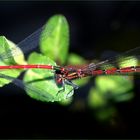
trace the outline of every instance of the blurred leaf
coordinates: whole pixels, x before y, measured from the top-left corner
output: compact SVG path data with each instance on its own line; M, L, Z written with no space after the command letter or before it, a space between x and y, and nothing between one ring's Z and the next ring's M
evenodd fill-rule
M125 67L136 66L138 65L138 59L133 56L128 56L130 57L123 57L119 58L119 62L121 63L119 65L121 68Z
M94 115L97 117L95 118L101 121L105 121L109 120L113 115L114 117L115 112L116 114L116 109L112 106L113 105L109 103L107 99L103 96L97 88L93 88L93 86L90 90L88 97L88 103L89 107L94 109Z
M19 48L17 48L15 44L7 39L3 36L0 36L0 54L1 52L0 59L0 65L4 66L5 65L23 64L27 64L26 63L24 59L24 56L22 52ZM19 74L23 71L19 69L8 69L10 70L6 69L8 70L4 69L6 70L0 70L0 73L3 74L10 76L15 77L15 78L19 76ZM1 87L6 84L8 84L12 81L7 80L2 78L1 80L0 78L0 87ZM20 54L21 55L16 56L16 54L14 57L14 54L10 54L14 51L12 50L18 50ZM13 51L10 51L11 50Z
M89 92L88 99L88 103L91 108L93 108L97 109L101 107L103 107L107 105L107 102L105 98L104 99L104 95L103 97L98 90L96 88L92 87Z
M103 108L96 111L95 115L98 120L102 121L106 121L112 118L112 115L113 117L115 113L116 115L117 110L113 107L111 106L107 108Z
M130 98L131 97L133 96L129 95L130 94L134 94L131 92L129 92L133 89L134 85L132 80L131 80L126 76L99 76L98 78L97 76L95 83L96 81L96 86L98 90L99 90L102 95L106 97L106 99L112 99L116 100L117 98L117 101L119 96L119 98L123 97L122 99L119 100L122 100L123 99L124 101L128 99L128 94ZM127 94L127 96L123 96L121 95L124 94L124 95ZM127 98L123 98L125 97Z
M31 69L27 71L24 77L24 82L27 84L32 86L32 88L36 88L38 92L30 91L26 89L28 95L35 99L43 101L58 101L65 100L68 93L71 91L73 95L73 87L66 84L65 85L65 90L64 92L60 92L57 96L58 91L62 90L62 85L60 86L57 85L54 77L54 73L50 70L44 69ZM28 62L30 64L42 64L51 65L55 66L57 64L54 61L47 57L41 54L33 52L29 57Z
M71 104L72 100L73 100L73 96L71 97L61 101L59 101L59 105L60 104L64 106L68 106L67 105Z
M45 26L45 28L41 35L40 44L40 48L42 53L46 55L48 57L60 64L65 64L65 63L67 59L69 44L69 27L66 18L62 15L56 15L52 17L51 17Z
M120 94L120 96L117 96L113 99L115 99L115 101L119 102L128 101L132 99L133 97L134 99L134 93L132 92L128 92L124 94Z

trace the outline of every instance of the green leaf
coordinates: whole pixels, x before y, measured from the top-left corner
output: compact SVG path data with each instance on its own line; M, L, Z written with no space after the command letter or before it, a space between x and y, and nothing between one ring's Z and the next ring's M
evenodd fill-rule
M43 54L60 64L65 64L65 63L67 59L68 50L69 46L69 27L66 18L62 15L56 15L52 17L48 20L48 21L41 35L40 44L40 49Z
M117 111L115 107L111 106L107 107L109 108L103 108L98 110L95 114L96 118L101 121L107 121L112 119L112 116L116 116L117 115Z
M92 87L89 92L88 99L88 103L91 108L93 108L97 109L103 107L107 105L107 100L105 100L104 96L103 96L99 93L101 92L97 90L99 89L95 89L97 88Z
M73 87L66 84L65 85L65 91L63 91L58 94L57 95L58 91L59 91L63 89L62 85L59 86L56 84L54 72L52 70L42 69L31 69L27 71L24 77L24 82L29 86L37 91L35 92L31 90L26 89L28 95L33 98L37 100L49 102L48 101L54 102L52 101L58 101L65 100L67 98L67 94L71 92L71 96L72 95L74 91L73 92ZM54 61L47 57L41 54L37 53L33 52L35 53L30 54L28 61L29 64L42 64L51 65L55 66L57 64Z
M119 102L128 101L132 99L133 97L134 99L134 93L132 92L128 92L125 94L120 94L119 96L115 96L115 101Z
M125 76L99 76L98 78L97 76L95 83L96 81L96 86L100 92L105 98L106 96L106 99L112 99L118 101L120 100L121 101L123 100L124 101L129 99L129 97L134 97L130 94L134 94L131 92L134 86L132 79L128 79L131 77ZM127 96L125 95L126 93L127 95Z
M23 52L21 51L19 47L17 47L14 43L7 39L5 38L7 37L1 36L0 37L0 61L3 61L4 63L11 64L26 64L26 61L25 61Z
M59 100L59 104L63 106L66 106L72 103L73 97L71 97L64 100L60 101Z
M122 57L118 59L119 65L122 69L124 67L137 66L138 64L138 59L137 58L133 56L128 56L130 57Z
M0 36L0 65L3 66L7 65L22 64L26 64L25 59L24 61L24 56L22 52L14 43L7 39L3 36ZM6 70L0 70L0 73L3 74L10 76L15 77L15 78L19 76L19 75L22 71L23 70L15 69L6 69L8 70L4 69ZM9 84L11 81L1 78L0 79L0 87L4 86L5 84ZM21 55L14 55L13 52L14 50L18 50L17 52L21 53L19 54Z
M101 121L106 121L111 119L112 117L112 116L116 115L116 109L111 105L113 104L109 104L108 100L104 97L98 89L99 88L95 88L93 86L90 90L88 97L88 104L90 108L94 109L94 114L97 119Z

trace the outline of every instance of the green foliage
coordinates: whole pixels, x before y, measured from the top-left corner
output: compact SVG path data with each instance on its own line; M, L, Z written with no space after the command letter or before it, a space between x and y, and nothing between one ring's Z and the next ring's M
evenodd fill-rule
M71 91L73 95L73 88L71 86L67 85L65 85L65 91L61 92L57 95L58 91L62 90L62 86L58 87L55 81L54 74L52 71L44 69L31 69L27 71L24 77L24 82L25 82L33 87L37 87L35 88L40 89L40 93L39 94L36 92L27 90L28 95L35 99L43 101L60 101L66 99L67 94ZM28 64L42 64L51 65L55 66L56 64L55 62L46 56L45 56L41 54L37 53L33 52L35 53L31 53L28 59Z
M54 15L54 16L50 18L45 26L44 30L41 35L40 42L40 48L41 54L37 53L34 52L30 54L28 59L27 62L24 60L24 56L21 50L14 44L13 43L2 36L0 39L0 46L1 44L0 50L1 54L0 63L2 65L26 64L45 64L56 65L55 61L60 63L58 64L64 64L66 61L68 56L69 40L69 29L68 24L65 17L61 15ZM27 87L31 87L30 89L37 89L36 93L35 90L30 90L26 88L27 94L31 97L37 100L46 101L57 101L66 100L67 93L70 96L72 96L74 91L72 86L65 84L65 88L64 92L62 89L63 89L62 85L57 85L55 81L54 72L48 70L38 69L29 69L25 74L23 79L26 84L28 84L28 86ZM23 71L15 69L17 70L9 69L11 70L7 70L1 71L1 73L17 78L17 76ZM10 81L5 79L0 79L0 86L7 84L12 81ZM17 51L20 55L16 55ZM3 54L6 55L6 56L1 55Z
M113 107L113 103L117 102L128 101L132 99L133 97L133 91L132 93L133 87L133 80L126 76L127 77L119 76L100 76L95 79L95 87L90 90L88 99L89 101L89 105L90 107L95 109L96 110L95 115L98 119L104 120L105 119L109 119L115 111L115 107Z
M97 77L95 83L96 81L96 86L100 92L101 94L105 94L107 98L114 97L115 99L117 95L118 96L121 94L125 94L127 92L131 91L133 88L133 82L127 78L122 76L99 76L101 77ZM128 86L125 86L126 85ZM109 95L106 95L107 94Z
M5 65L21 64L18 62L21 62L25 64L26 63L24 59L24 56L21 50L18 48L17 48L15 44L7 39L3 36L0 36L0 53L1 51L0 60L0 65L5 66L3 65L7 66ZM16 69L12 69L8 70L1 70L1 72L0 70L1 74L5 74L9 76L16 77L14 78L18 77L22 70ZM11 54L8 54L13 52L8 50L12 50L10 49L15 50L13 49L17 50L18 49L18 50L21 54L20 56L16 56L16 58L13 54L12 56L14 57L9 57L7 56ZM3 85L8 84L12 81L7 80L2 78L1 80L0 78L0 87L5 86ZM6 59L7 58L9 59Z
M0 60L5 63L10 64L26 64L25 60L24 59L24 55L22 51L12 42L4 37L5 36L0 36ZM21 55L16 55L15 54L15 53L19 52L17 53Z
M34 53L30 55L28 60L28 64L45 64L56 65L55 61L56 62L62 65L66 62L68 56L69 40L69 29L68 24L65 17L61 15L54 15L54 16L50 18L46 24L44 29L41 35L40 42L40 50L42 54L36 54ZM58 86L56 83L55 79L54 75L55 76L53 72L49 70L42 70L38 69L34 70L28 70L25 76L24 81L27 82L31 81L37 81L36 82L31 83L33 87L37 87L37 88L42 90L44 92L40 92L40 94L30 91L27 90L28 95L35 99L43 101L62 101L66 100L67 96L67 95L72 96L74 91L72 86L66 84L65 86L65 90L59 93L59 94L57 93L63 89L62 85ZM43 78L45 79L41 81L36 79L43 79ZM46 98L45 95L50 95L50 96Z
M69 49L69 27L68 23L66 19L63 15L53 15L48 21L45 26L40 38L40 44L39 48L41 53L32 52L29 56L27 63L24 59L24 56L22 52L15 44L8 40L3 36L0 37L0 65L5 65L26 64L44 64L48 65L48 64L56 66L56 64L63 65L80 65L87 64L87 61L82 57L77 54L71 53L70 55L68 51ZM100 120L106 120L108 119L117 112L113 104L117 102L128 101L132 99L134 95L132 91L134 86L133 81L133 76L130 77L126 76L98 76L95 78L95 82L89 89L89 94L87 91L88 97L88 104L94 111L96 117ZM62 85L57 85L55 78L54 72L49 70L43 69L29 69L25 74L23 80L27 85L36 90L31 90L25 87L27 94L34 99L42 101L49 102L59 101L59 103L63 105L67 105L71 103L73 98L73 87L69 85L65 84L65 91L63 91L58 94L59 91L63 89ZM12 70L4 70L0 72L2 73L16 78L23 70L16 70L10 69ZM119 63L120 67L125 67L130 65L136 66L138 63L136 58L131 59L131 63L127 57L125 63ZM79 80L73 81L80 86L86 85L92 77L88 77ZM0 86L3 86L11 81L4 79L0 79ZM17 50L20 55L14 55ZM70 98L66 98L69 92ZM120 57L118 61L122 61ZM109 67L113 67L112 63ZM6 56L1 55L6 53ZM101 68L104 69L106 66Z
M88 101L89 99L89 106L92 108L96 108L94 109L102 107L107 105L107 101L104 96L102 96L98 90L99 89L97 89L93 87L92 87L89 92Z
M97 110L96 111L95 117L100 121L106 121L110 119L110 121L112 117L116 115L117 115L117 111L115 107L111 106L105 108L101 108Z
M56 15L50 18L45 26L45 28L41 35L40 42L40 48L42 53L58 63L61 64L61 65L66 63L68 53L69 41L69 27L67 21L65 17L61 15Z
M130 57L125 57L119 58L118 62L119 60L120 62L119 66L122 67L127 67L131 65L132 66L137 66L138 64L138 59L133 56L128 56ZM122 60L124 61L121 61Z

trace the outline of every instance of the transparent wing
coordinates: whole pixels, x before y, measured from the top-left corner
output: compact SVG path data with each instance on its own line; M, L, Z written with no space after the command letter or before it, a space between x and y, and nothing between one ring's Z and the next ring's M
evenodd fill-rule
M90 66L94 67L94 69L107 69L113 66L118 68L122 67L137 66L139 65L140 59L140 47L136 47L136 48L129 50L123 53L113 57L109 59L107 59L104 61L102 61L96 64Z
M136 48L129 50L121 54L115 56L111 58L107 59L103 61L101 61L97 63L90 63L89 65L81 66L83 67L79 66L80 67L74 66L67 66L65 67L69 70L74 69L74 70L78 68L82 68L83 71L89 70L102 69L108 69L112 67L120 68L121 66L121 68L124 67L134 66L138 66L140 61L140 47L136 47Z
M23 52L25 54L35 49L39 44L40 37L41 33L45 27L45 25L44 25L38 29L37 30L27 37L22 41L17 44L17 45ZM10 47L10 49L5 52L7 53L3 52L5 53L0 52L0 59L5 60L3 59L7 59L11 57L21 55L21 52L18 48L14 49L16 48L11 49ZM47 38L49 36L53 29L50 27L49 28L42 36L42 40Z
M37 30L33 33L27 37L22 41L17 44L17 46L24 52L22 53L27 53L34 49L38 46L39 40L40 35L44 27L43 25L42 27ZM10 57L21 55L21 51L19 51L18 47L17 49L13 48L15 49L10 49L5 52L7 53L0 53L0 59L8 59Z
M24 83L22 80L9 76L4 74L0 74L0 78L2 78L12 81L12 83L24 90L26 89L26 91L30 91L35 93L39 96L38 97L42 98L46 99L45 98L49 101L49 100L52 101L53 101L53 97L45 91L43 89L37 88L36 87L31 85L31 84Z

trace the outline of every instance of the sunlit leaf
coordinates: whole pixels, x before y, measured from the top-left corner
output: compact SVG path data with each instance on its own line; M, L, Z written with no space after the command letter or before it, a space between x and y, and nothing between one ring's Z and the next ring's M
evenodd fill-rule
M53 71L52 70L42 69L31 69L27 71L24 77L24 82L28 83L28 85L32 85L31 86L36 88L40 92L36 92L27 90L28 95L35 99L43 101L58 101L65 100L67 98L67 94L71 92L73 93L73 87L66 84L65 87L65 91L61 92L58 94L57 95L58 91L63 90L62 85L60 86L57 85L54 77L55 76ZM28 63L31 64L40 64L53 65L53 66L57 64L54 61L47 57L41 54L37 53L33 53L29 56Z
M62 15L56 15L50 18L45 26L45 28L41 35L40 44L40 48L42 53L56 62L62 65L63 63L64 65L67 59L69 44L69 27L66 18Z
M122 67L137 66L138 64L138 59L133 56L128 56L130 57L123 57L119 59L119 63L120 61L119 65L122 69Z
M24 61L24 56L21 50L18 48L17 47L14 43L10 41L3 36L0 36L0 65L4 66L5 65L9 65L22 64L26 64L25 59ZM22 70L16 69L11 69L7 70L0 70L0 73L3 74L10 76L15 77L15 78L18 77ZM7 80L2 78L1 80L0 78L0 87L11 82L12 81ZM13 50L18 50L20 53L20 55L8 54L11 52L12 54ZM12 51L9 51L10 50Z
M60 104L64 106L68 106L67 105L71 104L71 103L73 99L73 97L71 97L66 99L65 99L61 101L59 101L59 105Z
M5 38L7 37L1 36L0 37L0 61L3 61L4 63L13 64L26 64L26 61L25 61L23 52L21 51L19 47L15 46L17 45L15 44L11 41L7 39ZM19 54L19 55L17 54L18 52Z

